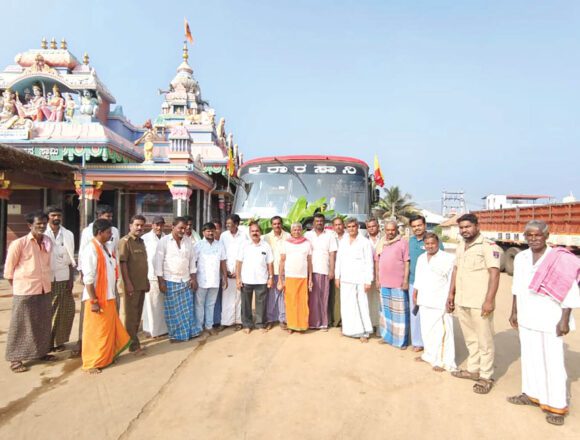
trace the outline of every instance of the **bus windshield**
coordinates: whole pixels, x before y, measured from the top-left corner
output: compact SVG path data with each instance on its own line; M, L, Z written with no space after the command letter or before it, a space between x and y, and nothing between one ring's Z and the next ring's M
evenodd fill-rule
M234 205L234 212L242 218L250 218L254 217L267 218L275 215L286 216L298 198L304 196L310 203L325 196L328 209L334 210L340 214L355 217L363 222L369 213L368 198L367 172L365 168L357 164L333 162L315 163L302 162L289 164L269 163L243 167L240 172L241 184L237 190Z

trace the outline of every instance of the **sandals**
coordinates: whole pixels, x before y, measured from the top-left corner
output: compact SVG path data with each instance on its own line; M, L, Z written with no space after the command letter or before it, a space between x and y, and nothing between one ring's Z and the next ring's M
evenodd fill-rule
M492 379L488 379L480 378L473 386L473 391L478 394L488 394L491 390L493 388L494 380Z
M555 425L560 426L564 424L564 416L551 413L546 414L546 421L551 424Z
M454 377L462 379L467 379L477 381L479 380L479 373L472 373L466 370L457 370L459 371L454 371L450 374Z
M30 369L24 365L23 362L19 361L15 361L10 364L10 369L11 367L12 372L17 373L21 373L26 372Z
M522 405L539 406L537 403L532 401L526 394L522 393L522 394L514 396L507 397L506 400L510 403L516 405Z
M40 360L46 362L54 362L58 360L59 359L55 356L47 354L39 359Z

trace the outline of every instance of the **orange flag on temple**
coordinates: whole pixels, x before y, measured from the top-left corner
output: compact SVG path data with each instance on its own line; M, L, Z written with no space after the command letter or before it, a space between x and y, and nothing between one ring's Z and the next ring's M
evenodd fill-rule
M228 161L227 168L228 174L229 176L233 176L235 172L235 166L233 154L233 149L230 147L228 147Z
M192 44L193 44L193 38L187 19L184 18L184 22L185 36L188 41Z
M375 153L374 162L374 176L375 184L378 186L383 187L384 185L384 180L382 172L379 164L378 157Z

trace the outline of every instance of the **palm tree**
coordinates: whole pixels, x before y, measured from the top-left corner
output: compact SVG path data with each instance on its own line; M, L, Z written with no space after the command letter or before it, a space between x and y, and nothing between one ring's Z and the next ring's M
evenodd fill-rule
M385 196L379 200L375 206L377 213L384 218L394 219L400 222L407 223L410 216L417 212L414 202L411 201L411 195L406 193L402 194L398 186L392 186L389 188L385 188Z

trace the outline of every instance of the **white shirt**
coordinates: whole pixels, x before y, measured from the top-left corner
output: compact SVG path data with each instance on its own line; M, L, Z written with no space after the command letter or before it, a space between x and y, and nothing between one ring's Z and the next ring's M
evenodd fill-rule
M264 240L271 246L273 253L274 257L274 261L273 265L274 269L274 275L279 275L279 269L281 250L285 242L290 236L290 234L282 229L280 236L275 235L274 231L270 232L264 236Z
M305 241L299 244L292 243L286 240L281 248L281 254L285 255L284 273L286 278L308 278L308 270L307 257L312 255L312 245L307 239Z
M160 240L160 238L153 232L155 231L150 231L142 236L146 248L148 263L148 279L155 281L157 280L154 269L153 262L156 254L157 246ZM161 233L161 238L166 234Z
M305 233L304 235L310 242L312 246L312 267L313 273L328 275L330 267L330 253L337 251L338 247L336 235L329 231L325 230L319 235L314 229Z
M194 245L197 261L197 281L200 288L219 288L220 284L220 270L221 262L226 260L226 254L223 245L219 240L215 240L211 243L204 238L204 239L195 243Z
M72 232L60 226L56 237L49 225L45 233L45 234L52 242L53 246L51 254L51 265L53 280L58 282L63 281L68 281L70 277L70 266L76 267L76 264L74 258L74 236Z
M560 304L549 296L541 295L530 290L529 286L537 270L546 256L552 250L549 246L543 255L534 266L532 251L528 249L517 254L514 261L514 271L512 288L512 292L517 298L517 313L518 325L528 329L551 333L555 334L557 325L561 318L562 308L576 308L580 307L580 296L578 286L574 281L570 290L562 304ZM575 326L573 316L570 316L570 330L574 330Z
M274 258L272 249L267 242L261 240L257 244L252 241L247 241L240 247L237 261L242 262L241 273L241 277L242 283L255 285L266 284L269 276L268 271L268 264L273 263Z
M83 272L83 283L86 285L96 283L97 269L97 251L91 241L83 250L79 258L79 264L82 260ZM116 270L117 262L114 257L103 250L103 252L107 266L107 300L111 300L116 298ZM85 301L91 299L85 286L83 290L81 301Z
M420 255L417 261L415 273L415 282L413 286L418 292L417 305L438 309L445 309L455 260L454 256L442 250L438 250L428 261L427 253Z
M81 234L81 238L79 248L79 254L83 251L86 245L90 243L94 237L93 230L93 226L94 222L91 222L88 226L84 228ZM108 251L116 256L118 252L118 244L120 240L119 230L113 225L111 240L106 244ZM83 271L81 262L79 259L78 270Z
M247 235L243 233L239 228L234 236L230 231L226 231L221 234L220 238L220 242L222 242L225 248L226 253L226 257L227 271L235 275L236 269L236 263L240 248L242 244L248 241Z
M339 242L339 246L337 254L336 272L335 274L336 278L343 282L355 284L371 284L374 278L374 254L373 247L370 241L359 232L355 239L352 243L348 234L344 234L343 238Z
M196 273L196 254L191 240L186 239L182 239L179 247L172 234L168 234L160 239L157 248L153 264L154 266L155 275L171 282L188 282L190 279L190 274Z

